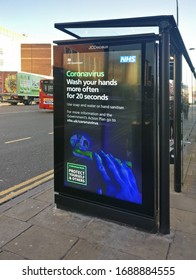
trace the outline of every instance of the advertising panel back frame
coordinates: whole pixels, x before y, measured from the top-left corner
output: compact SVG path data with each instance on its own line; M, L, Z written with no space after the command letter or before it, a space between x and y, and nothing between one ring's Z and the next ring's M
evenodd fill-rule
M157 190L155 190L157 187L157 165L156 144L157 134L156 130L157 124L156 100L155 96L156 80L154 86L154 118L155 116L154 122L153 135L155 144L153 153L154 153L154 193L153 204L154 210L153 216L142 214L135 211L130 212L117 207L112 207L100 202L96 203L87 199L78 197L71 193L66 194L62 191L63 173L63 163L64 159L62 155L62 150L58 148L63 146L64 139L62 137L64 134L64 110L62 107L62 97L59 97L59 92L62 91L62 85L64 82L64 72L63 68L58 66L62 65L62 58L56 56L56 59L54 56L54 102L55 106L54 107L54 135L55 151L54 155L55 159L55 167L54 171L55 177L55 190L58 194L55 195L55 201L58 207L63 209L72 210L109 219L118 221L140 227L152 231L157 231ZM124 37L125 42L129 42L133 43L140 42L143 47L148 42L156 42L157 36L153 34L144 34L144 36L119 36L111 38L92 38L61 41L57 42L58 46L54 48L61 48L62 54L64 46L71 44L78 44L90 42L117 42ZM154 47L154 63L157 64L156 51L156 47ZM154 65L154 71L156 72L156 66ZM73 207L73 205L77 205L77 207ZM156 73L153 76L156 77Z

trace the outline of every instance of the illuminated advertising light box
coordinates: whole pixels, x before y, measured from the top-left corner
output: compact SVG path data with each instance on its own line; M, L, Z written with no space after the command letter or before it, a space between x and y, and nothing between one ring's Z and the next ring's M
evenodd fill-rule
M155 104L156 100L154 91L155 85L155 53L156 46L154 41L145 40L141 42L121 37L121 40L105 40L85 42L78 40L74 43L65 41L54 48L54 129L55 135L54 140L55 180L56 202L58 207L65 208L113 219L152 229L156 228L156 205L155 172L156 160L155 125L156 119Z

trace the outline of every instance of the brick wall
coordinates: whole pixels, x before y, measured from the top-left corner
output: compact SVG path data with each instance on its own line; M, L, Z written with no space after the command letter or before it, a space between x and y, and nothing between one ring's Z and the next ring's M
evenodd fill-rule
M50 44L21 44L21 71L27 72L44 75L51 76L52 74L52 45Z

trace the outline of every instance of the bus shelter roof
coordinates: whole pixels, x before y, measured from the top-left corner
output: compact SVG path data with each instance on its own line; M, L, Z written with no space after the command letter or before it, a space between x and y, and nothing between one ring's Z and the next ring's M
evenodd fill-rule
M120 36L141 34L142 37L144 34L151 33L160 34L164 29L168 29L170 32L170 39L172 48L176 51L182 54L186 60L192 72L196 78L195 70L185 46L177 25L173 16L170 15L141 17L133 18L111 19L107 20L85 21L75 22L55 23L54 27L76 39L98 38L102 38L112 36Z

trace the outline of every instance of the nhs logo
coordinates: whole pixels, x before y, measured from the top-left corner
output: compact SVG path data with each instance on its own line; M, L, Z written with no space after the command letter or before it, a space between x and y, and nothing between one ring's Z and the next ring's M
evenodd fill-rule
M134 55L132 56L120 56L120 63L136 63L136 56Z

